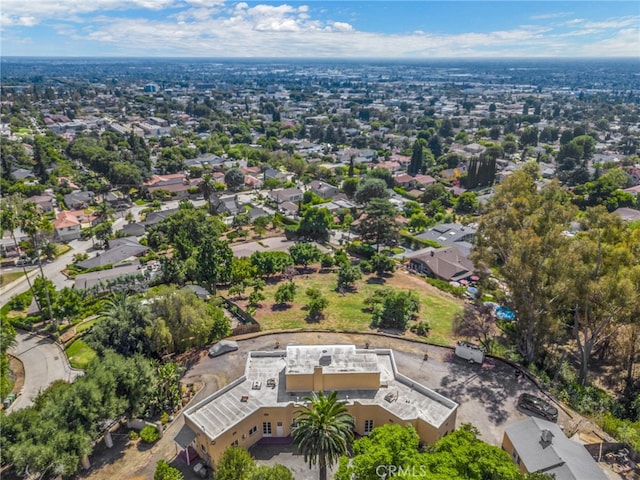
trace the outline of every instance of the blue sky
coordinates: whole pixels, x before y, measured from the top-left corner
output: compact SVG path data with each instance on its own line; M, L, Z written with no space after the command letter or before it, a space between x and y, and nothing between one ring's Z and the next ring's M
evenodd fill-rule
M3 0L0 12L2 55L60 56L239 57L397 58L556 57L640 57L640 2L612 1L420 1L368 0L356 1L296 1L232 2L221 0Z

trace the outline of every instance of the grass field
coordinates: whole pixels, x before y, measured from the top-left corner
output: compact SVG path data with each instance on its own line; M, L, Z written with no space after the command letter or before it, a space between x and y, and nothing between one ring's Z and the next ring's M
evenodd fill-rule
M66 348L66 353L70 364L73 368L82 369L86 368L90 361L96 357L96 352L83 341L81 340L76 340Z
M365 310L364 301L377 289L387 287L415 291L420 298L421 306L417 321L429 321L432 329L428 338L430 342L444 345L453 344L452 323L455 313L462 309L462 301L427 284L422 278L402 272L398 272L391 277L380 280L373 275L367 276L357 283L355 291L342 294L336 291L337 277L336 273L312 273L308 275L297 275L294 279L298 286L295 301L287 309L274 304L275 291L281 283L268 283L264 290L265 299L254 315L264 330L308 328L318 328L335 330L370 331L371 314ZM329 305L325 311L323 320L311 323L307 322L304 307L307 301L305 290L311 287L318 288L329 301ZM240 306L246 307L246 298L236 301ZM414 336L408 330L406 336Z
M24 271L16 271L18 272L14 272L4 273L0 274L0 286L6 285L16 280L24 275Z
M56 253L56 257L58 257L66 253L72 249L72 247L68 245L64 244L58 244L57 247Z

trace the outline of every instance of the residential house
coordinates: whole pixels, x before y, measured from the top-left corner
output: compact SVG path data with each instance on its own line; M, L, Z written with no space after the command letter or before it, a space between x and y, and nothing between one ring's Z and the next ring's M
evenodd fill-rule
M134 222L136 223L131 223L124 225L120 231L126 236L136 236L136 237L144 235L146 231L145 225L140 222Z
M136 274L141 272L141 267L139 262L120 265L118 265L111 269L103 270L75 275L74 289L85 289L93 287L101 282L104 283L123 277Z
M95 197L95 193L90 191L74 191L64 196L64 202L67 208L74 210L82 209L86 208L94 202Z
M211 214L219 214L236 215L245 211L244 206L238 200L238 195L221 195L213 192L210 198Z
M263 181L255 176L247 174L245 176L245 185L247 188L258 189L262 188L263 184Z
M173 438L181 450L195 450L202 460L215 468L225 450L230 446L249 448L265 438L272 438L276 441L288 442L296 427L296 413L303 399L313 392L334 390L354 420L354 430L357 435L368 435L375 427L386 424L412 425L423 443L432 444L455 429L458 404L398 372L392 349L358 349L353 345L289 345L285 350L250 352L247 359L244 374L233 382L184 411L185 427Z
M398 187L407 188L412 188L415 186L414 181L414 177L406 173L402 173L394 176L393 178L394 182Z
M414 178L415 187L416 186L421 187L425 187L436 183L436 181L432 176L428 175L417 174Z
M622 207L617 209L612 213L617 215L621 217L623 221L627 221L631 222L640 220L640 210L635 209L631 208Z
M205 288L199 285L195 285L191 284L182 288L182 290L190 290L195 293L196 296L201 299L207 301L211 298L211 293Z
M607 477L583 445L568 439L557 424L533 417L526 419L506 427L504 433L502 447L511 457L523 473L532 473L537 472L547 474L558 480L606 480Z
M301 201L303 198L303 191L298 188L292 188L273 190L268 193L268 198L272 201L279 205L284 202L291 202L293 203Z
M258 207L254 207L250 209L247 212L252 222L258 218L263 217L267 217L271 215L262 208Z
M28 202L32 202L37 204L43 213L48 213L53 211L56 204L55 198L53 194L47 193L42 194L44 195L35 195L28 198L27 199Z
M109 249L99 253L95 256L86 260L77 263L78 268L86 269L108 265L114 265L136 257L140 257L150 249L146 246L142 245L135 239L131 237L125 237L112 240L109 240Z
M626 169L626 172L629 176L634 186L639 186L640 184L640 166L631 166Z
M413 253L406 257L409 261L407 268L411 271L447 281L458 281L467 279L474 274L475 268L473 262L454 247L438 248L429 247Z
M175 173L177 174L161 175L153 175L151 179L143 184L143 187L149 197L153 197L156 192L163 191L170 192L172 200L178 200L187 198L189 195L189 189L193 187L197 187L200 181L198 178L190 179L183 173Z
M292 181L294 174L289 172L283 172L279 170L272 168L268 168L263 172L264 180L271 179L275 179L285 183Z
M317 195L325 199L328 199L333 197L339 193L339 189L336 187L325 182L317 180L313 180L315 181L310 182L309 187L310 190Z
M80 233L83 228L89 228L95 225L98 219L97 215L84 213L84 210L72 210L70 211L62 211L58 213L53 223L55 234L60 241L65 242L77 239L80 237Z
M640 185L636 185L622 190L625 192L630 193L635 196L638 197L640 194Z
M455 223L446 223L437 225L418 235L417 238L424 240L432 240L445 247L455 247L466 256L469 254L473 247L472 243L476 232L475 228Z
M26 169L22 168L15 168L11 173L12 176L17 180L35 179L36 177L33 171L31 170Z
M299 207L296 203L285 201L279 205L279 211L289 218L293 218L298 217Z
M145 219L142 223L146 227L154 225L162 221L178 211L178 208L171 209L163 210L160 211L150 212L146 215Z

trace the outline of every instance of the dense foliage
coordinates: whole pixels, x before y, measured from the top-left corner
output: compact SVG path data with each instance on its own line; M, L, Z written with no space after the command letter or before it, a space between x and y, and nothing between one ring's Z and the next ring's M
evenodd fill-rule
M353 458L342 457L335 476L336 480L377 480L384 475L396 476L409 479L427 478L437 480L544 480L550 477L538 474L522 474L506 452L497 447L488 444L478 439L478 430L469 424L462 425L459 429L437 441L434 445L421 450L419 444L419 438L412 426L405 427L390 424L374 428L370 435L357 440L353 445Z

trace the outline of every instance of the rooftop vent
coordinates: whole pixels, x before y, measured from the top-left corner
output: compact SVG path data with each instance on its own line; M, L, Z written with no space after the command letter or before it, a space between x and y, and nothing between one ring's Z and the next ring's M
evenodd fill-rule
M249 397L246 395L243 396L242 395L240 400L242 403L246 403L247 402Z
M261 381L257 380L255 380L252 385L252 390L260 390L261 388Z

